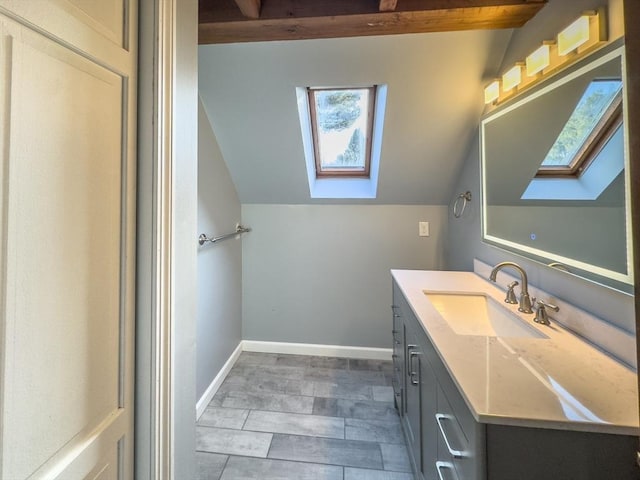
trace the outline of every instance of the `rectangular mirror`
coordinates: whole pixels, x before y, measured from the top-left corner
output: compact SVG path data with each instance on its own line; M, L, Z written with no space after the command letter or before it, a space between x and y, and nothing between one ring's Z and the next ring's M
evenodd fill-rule
M618 43L609 46L487 115L481 123L481 139L483 194L483 241L554 267L627 292L632 292L631 240L626 137L623 115L624 107L624 68L623 47Z

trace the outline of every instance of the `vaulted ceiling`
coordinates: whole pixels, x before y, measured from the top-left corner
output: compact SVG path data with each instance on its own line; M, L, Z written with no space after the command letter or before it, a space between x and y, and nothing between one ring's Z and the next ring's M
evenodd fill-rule
M344 200L316 200L310 198L295 91L295 87L388 84L388 92L377 199L360 202L387 204L447 204L458 173L473 139L484 107L482 96L483 87L498 71L511 35L512 29L475 29L462 31L376 36L350 36L346 38L204 44L203 24L209 30L211 17L201 16L199 59L199 88L201 98L242 203L269 203L292 204L319 203L344 203ZM396 8L415 4L456 5L484 4L542 4L538 1L435 0L431 1L398 0ZM263 0L258 20L241 16L238 22L259 22L268 13L268 1L282 4L285 0ZM201 14L204 5L224 0L201 0ZM378 10L383 2L366 0ZM292 7L306 2L287 0ZM241 12L233 0L227 6ZM347 4L336 1L316 3ZM294 28L296 36L302 31Z

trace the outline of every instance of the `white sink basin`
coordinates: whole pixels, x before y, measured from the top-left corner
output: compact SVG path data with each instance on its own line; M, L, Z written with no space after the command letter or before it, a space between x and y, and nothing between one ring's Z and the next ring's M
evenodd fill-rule
M423 291L427 297L457 335L467 335L501 337L549 338L542 333L502 306L499 302L484 294L460 292L451 293L445 292Z

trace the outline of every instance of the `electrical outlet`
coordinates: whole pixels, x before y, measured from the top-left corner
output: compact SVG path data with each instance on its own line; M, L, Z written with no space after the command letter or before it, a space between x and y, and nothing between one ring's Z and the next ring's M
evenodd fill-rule
M419 223L419 236L423 237L427 237L430 235L429 230L429 222L426 222L422 221L420 222Z

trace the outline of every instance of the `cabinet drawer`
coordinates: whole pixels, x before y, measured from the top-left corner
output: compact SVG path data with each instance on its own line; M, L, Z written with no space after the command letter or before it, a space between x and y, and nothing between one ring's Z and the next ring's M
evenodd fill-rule
M435 463L435 467L433 470L435 473L435 480L462 480L456 470L453 457L447 453L447 447L443 438L439 433L437 445L438 453L438 457Z
M484 478L484 433L483 426L474 422L472 417L465 405L463 410L453 407L443 388L439 385L437 391L437 408L436 419L439 437L438 446L438 460L453 464L459 480L478 480ZM439 470L442 475L448 469L441 465ZM471 417L472 424L468 423Z
M438 384L437 391L437 406L436 419L440 436L444 439L447 452L454 458L465 458L469 456L469 451L470 441L458 419L455 412L448 401L441 387Z
M444 395L452 415L456 417L458 422L465 437L470 440L475 437L478 425L460 393L457 387L454 383L435 349L427 338L428 348L425 349L425 353L434 371L441 389L441 395Z

